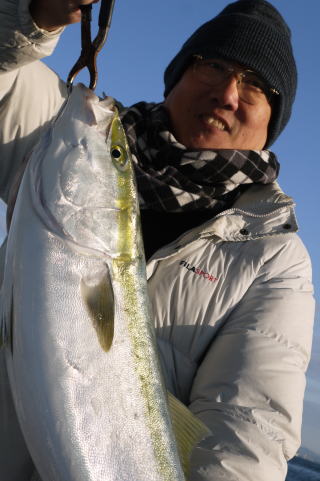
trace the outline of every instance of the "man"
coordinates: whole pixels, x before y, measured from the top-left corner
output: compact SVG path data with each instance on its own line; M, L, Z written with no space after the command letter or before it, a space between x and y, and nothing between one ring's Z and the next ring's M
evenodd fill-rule
M143 102L122 111L122 117L134 158L142 211L142 222L148 265L150 294L153 305L159 346L167 387L210 427L212 435L194 448L190 480L235 481L284 481L288 461L296 453L300 440L302 404L305 381L304 375L309 359L314 305L313 301L309 258L301 242L295 233L297 229L292 200L283 193L275 182L279 167L275 154L266 149L274 142L289 120L296 89L296 67L292 52L289 29L281 16L271 4L263 0L241 0L227 6L219 15L198 29L187 41L165 71L165 99L163 104L147 104ZM65 84L40 62L29 63L50 53L59 36L61 26L80 20L78 5L93 1L66 2L59 0L33 0L29 6L28 0L1 0L3 49L0 57L2 73L1 87L2 169L0 192L6 202L17 170L45 124L57 111L66 95ZM32 469L26 449L20 446L21 459L11 469L17 468L12 480L22 480L21 469Z

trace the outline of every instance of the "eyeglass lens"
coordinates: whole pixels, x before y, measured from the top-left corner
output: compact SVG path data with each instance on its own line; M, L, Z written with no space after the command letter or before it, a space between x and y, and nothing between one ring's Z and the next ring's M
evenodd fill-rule
M240 98L250 103L256 103L266 95L267 89L262 80L253 72L246 70L242 70L231 65L232 64L223 63L218 60L196 60L194 64L194 71L199 79L205 83L214 86L220 86L232 76L237 79L237 87Z

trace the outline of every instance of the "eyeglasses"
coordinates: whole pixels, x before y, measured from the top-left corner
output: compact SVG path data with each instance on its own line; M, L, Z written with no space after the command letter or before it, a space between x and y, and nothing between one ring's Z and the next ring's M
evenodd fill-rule
M228 80L233 75L237 81L237 88L240 99L249 104L257 104L266 97L269 103L273 95L279 95L279 92L275 89L269 87L254 71L247 69L243 69L220 59L204 59L198 55L194 55L193 71L194 73L200 81L214 87L218 87Z

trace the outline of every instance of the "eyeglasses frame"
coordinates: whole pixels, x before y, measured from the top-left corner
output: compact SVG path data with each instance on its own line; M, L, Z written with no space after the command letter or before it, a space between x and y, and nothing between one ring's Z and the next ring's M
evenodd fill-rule
M234 71L234 73L238 73L240 76L240 80L241 78L242 79L246 72L255 74L258 78L260 76L254 71L250 69L241 67L236 67L231 66L225 69L229 71L231 75ZM268 101L270 102L273 95L277 96L280 95L279 91L274 88L270 87L266 85L264 92ZM212 60L210 58L206 59L202 55L196 54L192 57L195 63L201 61L208 61ZM227 63L229 61L222 59L224 58L220 59L217 58L217 60L221 60ZM269 92L270 96L267 96ZM239 82L238 78L237 76L237 79Z

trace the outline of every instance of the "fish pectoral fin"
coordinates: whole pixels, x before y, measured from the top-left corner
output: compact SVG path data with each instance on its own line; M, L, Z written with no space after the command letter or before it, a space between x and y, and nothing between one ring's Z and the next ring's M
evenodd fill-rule
M172 421L173 428L176 440L182 466L186 479L189 479L191 453L196 444L206 437L212 434L209 428L200 420L181 402L168 391L168 403Z
M115 310L114 305L114 293L110 273L108 267L101 272L96 275L91 275L90 277L81 279L81 294L98 335L99 342L104 351L108 351L111 347L114 335L114 314Z

